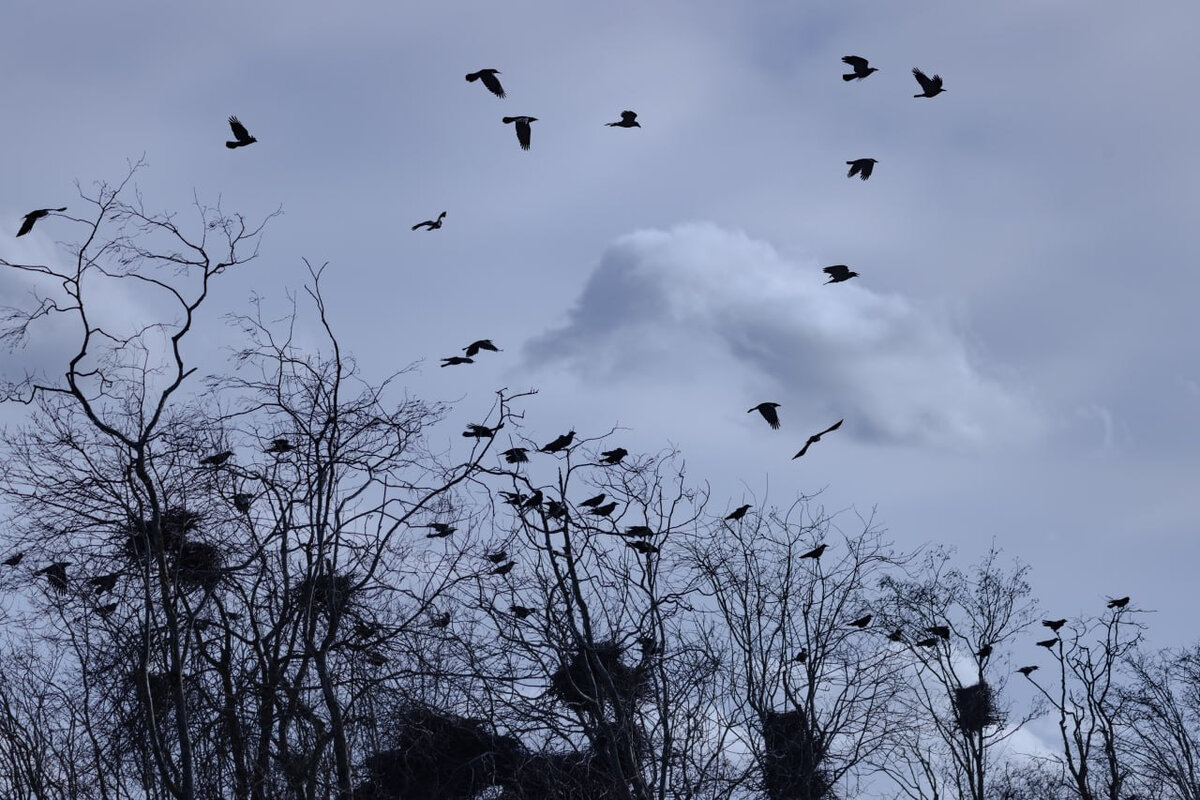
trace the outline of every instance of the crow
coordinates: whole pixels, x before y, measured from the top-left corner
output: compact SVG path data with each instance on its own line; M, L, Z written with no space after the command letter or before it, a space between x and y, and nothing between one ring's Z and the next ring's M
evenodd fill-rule
M602 504L606 496L603 492L600 494L580 502L578 505L595 508Z
M612 450L601 452L601 463L612 465L618 464L629 454L626 449L618 447Z
M494 553L485 554L485 558L486 558L493 563L498 564L503 562L508 559L507 551L501 550Z
M1060 642L1060 638L1056 637L1054 638L1040 641L1036 642L1036 646L1043 647L1049 649Z
M604 517L610 516L617 507L617 502L614 501L594 508L590 513L595 516Z
M514 506L520 506L527 497L522 493L509 492L501 490L499 493L505 503Z
M457 529L447 523L437 522L420 526L420 527L433 529L432 533L426 535L426 538L445 538L451 536Z
M797 557L799 559L812 559L817 560L821 558L828 545L823 543Z
M809 437L802 449L793 457L793 460L801 457L805 455L811 445L820 441L823 436L838 429L844 421L844 418L828 428L820 432Z
M540 449L541 452L553 453L566 449L572 443L575 433L573 429L567 434L561 435Z
M781 404L773 402L763 402L748 410L747 413L758 411L766 421L772 429L779 429L780 423L776 410Z
M976 651L976 655L981 659L989 657L993 651L993 644L987 644Z
M99 576L88 579L89 584L94 587L94 594L100 595L110 591L115 587L116 583L120 576L120 573L113 573Z
M926 626L927 631L942 639L949 640L950 636L950 627L943 625Z
M877 160L872 158L859 158L845 163L851 167L846 176L851 178L858 174L861 180L866 181L871 175Z
M546 506L545 511L546 517L557 519L564 518L567 514L567 508L565 504L556 500L548 500Z
M286 438L277 438L272 440L272 444L268 447L264 449L264 453L271 453L280 454L289 452L295 448Z
M750 503L740 506L724 518L728 521L731 520L735 521L742 519L751 507Z
M4 560L2 563L7 566L16 567L21 562L24 557L24 552L18 552Z
M808 658L808 653L806 649L802 649L792 658L793 662L799 664L805 664Z
M1015 671L1028 678L1031 674L1031 673L1039 668L1037 665L1033 665L1029 666L1024 666Z
M493 438L495 434L502 426L498 426L495 428L490 428L486 426L477 424L467 424L467 430L462 433L463 437L480 439L485 438Z
M96 608L97 613L103 618L105 618L115 611L119 604L120 603L114 602Z
M857 56L850 55L842 58L842 62L848 65L854 72L842 76L844 81L850 81L855 79L862 80L879 69L873 67L869 67L867 59Z
M476 72L467 74L465 77L466 81L473 82L481 79L484 86L497 97L502 98L506 96L500 82L495 76L502 73L495 69L483 69Z
M233 451L223 451L218 453L208 456L200 460L199 464L206 466L218 466L222 465L234 455Z
M507 463L511 464L520 463L526 463L529 461L527 448L515 447L501 453Z
M504 124L515 123L515 128L518 140L520 145L523 150L530 150L530 145L531 129L530 124L538 119L526 115L516 117L505 117L501 119Z
M628 526L624 535L633 537L646 538L653 536L654 532L649 526L643 525Z
M489 571L489 574L501 576L506 575L514 569L516 565L516 561L510 561Z
M887 635L888 640L894 642L900 643L904 642L903 634L901 629L896 629Z
M933 647L938 643L939 639L935 636L919 640L914 642L914 646L925 648Z
M542 490L538 489L524 501L521 507L524 509L530 509L541 505L543 501L544 497Z
M659 548L645 541L637 540L638 541L627 542L626 546L644 555L654 554L660 552Z
M23 222L16 236L19 237L29 233L37 220L47 216L52 212L62 212L67 210L67 207L56 208L38 209L30 212L24 216Z
M533 614L534 610L528 607L514 604L510 606L510 612L519 619L525 619Z
M1053 620L1044 620L1040 623L1046 627L1050 628L1054 632L1056 632L1065 625L1067 621L1064 617L1063 619Z
M423 227L430 231L436 230L442 228L443 220L447 215L447 211L442 211L435 220L427 220L412 226L412 230L415 231Z
M873 618L873 614L868 614L848 623L848 626L863 629L868 626L870 622Z
M55 590L58 594L63 594L67 591L68 585L67 581L66 568L71 565L71 562L56 562L48 566L34 572L33 575L46 575L48 581L51 588Z
M485 350L495 352L500 352L500 349L496 347L490 339L482 339L473 342L463 349L467 357L473 357L478 354L480 350Z
M621 117L620 121L608 123L605 126L612 127L621 127L625 128L638 127L642 127L636 120L637 114L629 110L621 111Z
M226 141L226 147L232 149L249 145L256 142L256 138L251 136L243 124L234 116L229 116L228 121L236 141Z
M235 508L242 513L248 513L252 507L252 503L254 498L252 494L244 493L235 493L232 498Z
M1121 598L1110 600L1107 604L1107 608L1112 609L1120 609L1126 607L1130 601L1129 595Z
M442 358L441 360L443 363L439 366L444 367L449 366L474 363L473 359L465 357L454 356L447 358Z
M935 74L931 79L919 69L915 67L912 71L915 78L922 88L922 93L914 95L914 97L924 97L931 98L944 91L942 87L942 78Z
M846 281L854 277L858 277L859 273L850 270L848 266L840 264L825 267L822 271L831 277L826 284Z
M451 612L446 612L438 616L432 618L429 623L431 627L444 629L450 624L451 618Z

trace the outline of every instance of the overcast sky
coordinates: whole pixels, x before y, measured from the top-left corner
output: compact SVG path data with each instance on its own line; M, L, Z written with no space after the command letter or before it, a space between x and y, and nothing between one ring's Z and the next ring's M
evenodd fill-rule
M1103 612L1104 597L1129 594L1150 616L1152 644L1194 642L1195 574L1200 558L1200 345L1198 248L1200 5L1182 0L1148 5L1047 0L996 3L760 2L230 2L198 4L61 2L12 4L0 33L4 104L0 255L13 260L50 259L80 228L47 219L20 241L11 237L30 208L65 205L84 210L72 183L121 179L127 160L147 159L137 181L150 208L185 210L194 195L255 219L283 207L266 232L261 259L221 280L191 354L234 334L221 320L258 292L277 308L307 277L302 259L328 263L326 295L344 346L375 376L424 359L406 386L416 396L462 402L435 436L458 447L463 424L481 420L499 387L540 389L525 405L528 436L545 442L572 427L588 437L622 425L616 444L647 453L678 445L695 482L712 484L714 512L819 492L827 510L875 516L899 545L956 544L968 562L994 542L1033 565L1035 591L1053 616ZM482 336L504 348L468 366L440 369L437 361ZM861 82L842 81L844 54L866 56L880 71ZM943 76L946 93L916 100L912 67ZM463 74L497 67L509 97L499 100ZM534 115L531 150L523 153L503 115ZM260 140L250 148L225 149L232 113ZM798 461L790 460L806 437L842 417L847 422ZM780 403L781 431L744 411L765 399ZM862 277L826 287L821 266L848 263ZM871 180L846 179L847 159L878 158ZM642 129L605 128L625 108L637 111ZM429 234L409 227L446 210L445 227ZM9 364L50 358L37 343ZM4 275L0 287L9 303L23 287Z

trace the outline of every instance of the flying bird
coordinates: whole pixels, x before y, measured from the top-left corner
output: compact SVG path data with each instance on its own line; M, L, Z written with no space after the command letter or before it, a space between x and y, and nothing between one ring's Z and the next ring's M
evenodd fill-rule
M842 62L848 65L854 72L842 76L844 81L850 81L855 79L862 80L879 69L873 67L869 67L867 59L857 56L850 55L842 58Z
M927 626L925 631L932 633L936 636L949 641L950 635L950 630L949 626L941 625Z
M68 588L66 569L72 562L56 562L48 566L34 572L33 575L45 575L51 588L55 590L58 594L64 594Z
M855 277L859 277L859 273L850 270L848 266L840 264L825 267L822 271L831 277L825 284L843 282Z
M845 163L851 167L846 176L852 178L857 174L864 181L870 178L877 160L873 158L859 158Z
M828 545L823 543L797 557L800 559L812 559L816 560L821 558Z
M501 74L497 69L482 69L476 72L467 74L465 77L466 81L473 82L477 80L481 80L484 86L497 97L502 98L506 96L504 91L496 75Z
M31 231L34 225L37 220L47 216L52 212L62 212L67 210L67 207L47 209L38 209L30 212L24 216L23 222L16 236L18 237L23 236Z
M740 506L724 518L728 521L732 520L734 521L742 519L751 507L750 503Z
M457 529L447 523L439 522L419 526L421 527L433 529L433 532L426 535L426 538L445 538L451 536Z
M601 463L612 465L618 464L628 455L628 451L624 448L619 447L612 450L601 452Z
M616 122L607 123L606 126L611 127L621 127L625 128L638 127L642 127L636 120L637 114L629 110L621 111L621 119Z
M780 423L776 410L781 404L773 402L763 402L749 409L747 413L758 411L766 421L772 429L779 429Z
M507 463L511 464L520 463L526 463L529 461L527 448L515 447L501 453Z
M21 562L24 557L24 552L19 552L4 560L2 563L7 566L16 567Z
M644 555L654 554L660 552L659 548L643 540L635 540L637 541L627 542L626 546Z
M944 91L942 87L942 78L935 74L931 79L918 68L914 68L912 71L915 78L922 88L922 93L914 95L914 97L924 97L931 98Z
M602 504L606 497L606 493L602 493L578 503L582 506L595 508Z
M246 513L251 510L254 497L252 494L244 493L235 493L232 498L235 508L242 513Z
M480 439L485 438L493 438L495 434L503 425L492 428L483 425L475 424L467 424L467 430L462 433L463 437Z
M222 465L234 455L233 451L223 451L218 453L208 456L200 460L199 464L206 466L218 466Z
M541 452L553 453L566 449L572 443L575 433L573 429L567 434L561 435L540 449Z
M505 117L501 119L504 124L515 123L515 128L518 140L520 145L523 150L530 150L531 129L530 124L538 119L527 115L517 117Z
M1036 664L1019 668L1019 669L1015 671L1028 678L1032 672L1037 670L1039 668Z
M805 455L811 445L820 441L823 436L837 430L843 424L844 418L828 428L820 432L809 437L802 449L793 457L793 460L801 457Z
M249 145L258 141L255 137L251 136L245 126L234 116L229 116L228 121L236 141L226 141L226 147L232 149Z
M423 227L430 231L436 230L441 228L443 223L443 219L447 216L447 212L442 211L435 220L428 220L418 223L411 228L415 231Z
M1053 620L1044 620L1041 622L1042 626L1049 627L1052 631L1056 632L1065 625L1067 621L1064 617L1063 619Z
M115 587L116 583L120 576L120 573L113 573L105 575L97 576L89 579L89 583L94 589L95 595L100 595L110 591Z
M610 516L617 507L617 502L613 501L603 505L593 508L590 513L595 516L602 517Z
M933 647L938 643L939 639L935 636L919 640L913 643L915 646L925 648Z
M1040 641L1036 642L1036 646L1043 647L1049 649L1051 648L1060 641L1059 636L1054 638Z
M868 626L870 622L873 618L873 614L868 614L848 623L848 626L863 629Z
M295 448L286 438L277 438L272 440L271 445L264 449L264 453L269 453L280 454L289 452Z
M1129 595L1121 598L1110 600L1107 604L1107 608L1112 609L1118 609L1126 607L1130 601Z
M490 339L482 339L473 342L463 349L467 357L473 357L478 354L481 350L485 350L493 352L500 352L500 349L496 347Z
M501 576L506 575L514 569L516 565L516 561L510 561L491 570L488 574Z
M449 366L474 363L473 359L468 357L453 356L451 357L440 359L443 363L439 366L444 367Z

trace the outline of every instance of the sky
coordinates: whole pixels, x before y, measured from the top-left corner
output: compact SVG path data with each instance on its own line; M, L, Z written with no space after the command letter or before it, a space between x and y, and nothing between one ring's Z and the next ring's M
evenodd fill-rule
M1197 322L1200 105L1194 103L1200 6L1180 0L1144 6L1065 0L942 2L486 2L63 3L13 5L0 32L7 125L0 127L0 151L7 154L0 221L14 232L29 209L82 204L74 185L122 179L128 161L147 161L135 180L149 207L186 212L195 197L258 220L274 211L257 261L220 279L189 356L215 369L238 333L222 317L247 310L252 293L280 315L308 277L304 261L328 265L323 284L337 334L371 377L420 362L405 387L418 397L459 403L433 439L458 447L464 424L481 421L499 388L540 390L523 404L527 436L544 443L571 428L591 437L620 426L612 444L650 453L678 446L694 483L710 485L713 511L788 503L813 492L850 534L871 516L903 548L947 543L968 563L993 544L1032 565L1035 593L1050 616L1103 613L1105 597L1132 594L1158 647L1194 643L1195 565L1200 562L1200 326ZM20 240L0 234L0 256L15 260L54 259L79 228L50 218ZM55 365L54 330L5 358L11 370ZM437 363L477 338L492 338L503 351L445 370ZM844 55L864 56L880 70L862 82L841 80ZM918 99L912 67L944 77L946 93ZM496 67L508 96L498 100L464 73ZM259 142L229 151L227 116L237 115ZM501 116L535 115L528 153ZM745 410L765 400L780 402L780 431ZM846 160L878 158L871 180L846 179ZM825 286L822 266L847 263L861 277ZM844 417L842 428L793 461L807 436ZM24 296L23 279L2 275L3 303ZM625 108L637 111L641 129L606 128ZM445 225L433 233L409 229L445 209ZM111 296L111 314L139 299Z

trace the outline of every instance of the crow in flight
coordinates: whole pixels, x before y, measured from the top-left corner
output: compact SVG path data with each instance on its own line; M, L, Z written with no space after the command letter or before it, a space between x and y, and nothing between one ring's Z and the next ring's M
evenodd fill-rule
M724 518L728 521L732 520L734 521L742 519L751 507L750 503L740 506Z
M48 581L51 587L59 594L64 594L68 588L66 569L72 562L56 562L48 566L34 572L33 575L46 575Z
M776 410L781 404L773 402L763 402L748 410L747 413L758 411L766 421L772 429L777 429L781 426Z
M831 277L825 284L843 282L860 275L858 273L850 270L848 266L840 264L825 267L822 271Z
M527 448L515 447L501 453L507 463L511 464L520 463L527 463L529 460L527 453Z
M199 464L206 466L218 466L222 465L234 455L233 451L223 451L218 453L208 456L200 460Z
M249 145L256 142L256 138L251 136L243 124L234 116L229 116L228 121L236 141L226 141L226 147L232 149Z
M823 543L806 552L797 557L800 559L812 559L816 560L821 558L828 545Z
M280 454L289 452L295 448L286 438L277 438L272 440L272 444L268 447L264 449L264 453L269 453Z
M943 625L934 625L926 628L927 631L942 639L949 640L950 636L950 627Z
M474 363L473 359L465 357L453 356L446 358L440 359L443 363L439 366L443 367L455 365L468 364Z
M848 626L863 629L868 625L873 618L873 614L868 614L848 623Z
M423 227L430 231L436 230L441 228L443 223L443 219L447 216L447 212L442 211L435 220L427 220L412 226L412 230L415 231Z
M619 447L615 449L601 452L601 463L612 465L618 464L629 454L626 449Z
M913 96L931 98L944 91L942 87L942 80L940 76L935 74L932 78L927 77L918 67L912 70L914 76L924 91Z
M514 569L516 565L516 561L510 561L491 570L488 574L501 576L506 575Z
M1036 642L1036 646L1043 647L1049 649L1051 648L1061 640L1057 637L1053 638Z
M590 512L593 516L605 517L610 516L617 507L617 502L613 501L604 505L596 507Z
M468 424L467 430L462 433L463 437L482 439L483 438L493 438L495 434L503 425L491 428L483 425L473 424Z
M607 494L602 493L600 494L580 502L578 505L595 508L602 504Z
M495 76L502 73L495 69L483 69L476 72L467 74L465 77L466 81L473 82L481 79L484 86L497 97L502 98L506 96L500 82Z
M851 167L846 176L851 178L858 174L861 180L865 181L871 176L874 166L877 162L877 159L869 158L859 158L845 163Z
M621 117L620 121L605 124L609 127L621 127L625 128L638 127L642 127L636 120L637 114L631 110L626 110L621 113Z
M111 591L115 587L116 583L120 576L120 573L112 573L105 575L98 576L89 579L89 584L94 587L94 591L97 596Z
M433 532L426 535L426 538L445 538L451 536L457 529L447 523L437 522L420 526L421 527L433 529Z
M541 452L553 453L566 449L572 443L575 433L573 429L567 434L558 436L556 439L541 448Z
M19 552L9 557L2 562L5 566L16 567L21 562L24 557L24 552Z
M1054 632L1056 632L1065 625L1067 621L1064 617L1063 619L1053 620L1043 620L1041 624L1046 627L1050 628Z
M867 59L857 56L850 55L842 58L842 62L848 65L854 72L842 76L844 81L850 81L855 79L862 80L879 69L873 67L869 67Z
M935 646L939 640L937 636L931 637L914 642L914 646L918 647L927 648Z
M16 236L19 237L29 233L37 220L47 216L52 212L62 212L67 210L67 207L52 209L40 209L30 212L24 216L23 222Z
M809 437L802 449L793 457L793 460L801 457L805 455L811 445L820 441L823 436L838 429L844 421L843 419L832 425L828 428L820 432Z
M1124 608L1130 601L1129 595L1121 598L1110 600L1107 605L1107 608L1112 609L1117 609Z
M636 551L641 554L646 555L652 554L660 552L659 548L645 541L637 540L638 541L627 542L626 546Z
M504 124L515 123L515 128L518 140L520 145L523 150L530 150L530 145L531 129L530 124L538 119L526 115L516 117L505 117L501 119Z
M493 352L500 352L500 349L496 347L490 339L482 339L473 342L463 349L467 357L473 357L478 354L481 350L485 350Z
M1032 672L1037 670L1039 667L1036 665L1029 666L1025 666L1020 668L1015 672L1017 672L1028 678Z

